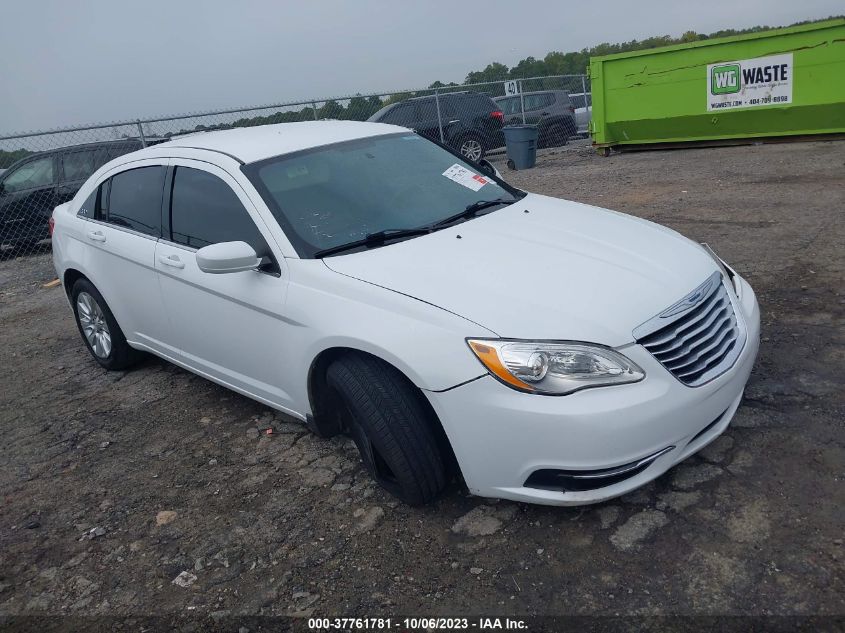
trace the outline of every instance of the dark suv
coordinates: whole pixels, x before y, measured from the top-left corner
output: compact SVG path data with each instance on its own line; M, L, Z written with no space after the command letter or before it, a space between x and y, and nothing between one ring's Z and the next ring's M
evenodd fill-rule
M523 124L522 111L524 105L525 123L538 125L538 147L552 147L566 145L568 138L577 135L575 108L567 92L554 90L526 92L519 96L498 97L494 100L503 112L504 119L507 124Z
M440 94L437 100L434 96L417 97L386 106L370 117L369 121L393 124L411 128L421 135L438 142L441 140L437 108L438 99L443 130L443 142L453 148L472 161L479 161L488 150L505 145L502 132L503 118L501 110L488 95L465 91Z
M136 138L74 146L32 154L12 165L0 175L0 245L28 246L49 237L49 220L55 207L72 199L85 181L100 167L116 157L142 148L142 142Z

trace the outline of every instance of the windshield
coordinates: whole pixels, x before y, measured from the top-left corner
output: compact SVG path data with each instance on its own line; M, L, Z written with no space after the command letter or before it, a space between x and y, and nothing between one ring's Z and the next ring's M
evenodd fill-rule
M244 167L244 171L259 191L301 257L313 257L317 252L364 239L372 233L431 226L481 200L502 199L505 205L517 200L518 192L504 184L498 184L478 169L437 145L413 133L399 133L350 141L268 159Z

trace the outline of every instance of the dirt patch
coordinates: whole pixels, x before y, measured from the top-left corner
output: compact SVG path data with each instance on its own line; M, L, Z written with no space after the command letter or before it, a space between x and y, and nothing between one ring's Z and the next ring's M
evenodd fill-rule
M587 147L575 145L541 156L536 169L504 175L526 189L608 207L667 224L695 240L707 242L751 282L761 303L763 328L760 356L743 403L723 440L641 490L607 504L583 508L547 508L469 498L457 483L433 506L413 509L397 503L370 482L360 465L354 446L345 439L322 440L265 407L155 358L126 373L105 373L87 356L60 288L42 288L54 275L48 253L0 263L0 495L0 614L332 614L367 616L391 614L687 614L696 613L845 614L842 535L845 396L845 228L845 143L831 142L649 152L598 157Z

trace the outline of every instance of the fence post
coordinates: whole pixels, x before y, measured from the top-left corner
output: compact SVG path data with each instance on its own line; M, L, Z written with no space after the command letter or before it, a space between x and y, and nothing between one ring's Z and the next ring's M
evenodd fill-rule
M142 145L142 147L147 147L147 145L146 141L141 122L140 120L136 120L138 121L136 122L140 138Z
M582 86L582 90L584 99L585 107L587 104L587 100L586 79L586 75L582 74L581 76Z
M526 124L525 112L524 108L523 85L521 78L518 82L519 88L520 99L521 111L522 121L523 125Z
M316 121L318 120L318 116L316 102L312 102L312 104L314 115L314 120Z
M435 96L437 115L439 130L440 142L444 144L444 137L442 121L440 104L439 97L439 89L435 88Z

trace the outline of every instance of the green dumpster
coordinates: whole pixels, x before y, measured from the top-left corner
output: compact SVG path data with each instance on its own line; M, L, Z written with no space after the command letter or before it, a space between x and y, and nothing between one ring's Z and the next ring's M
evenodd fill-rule
M599 148L690 142L725 142L764 137L845 133L845 18L804 25L653 49L592 58L590 64L593 106L590 127L594 145Z

